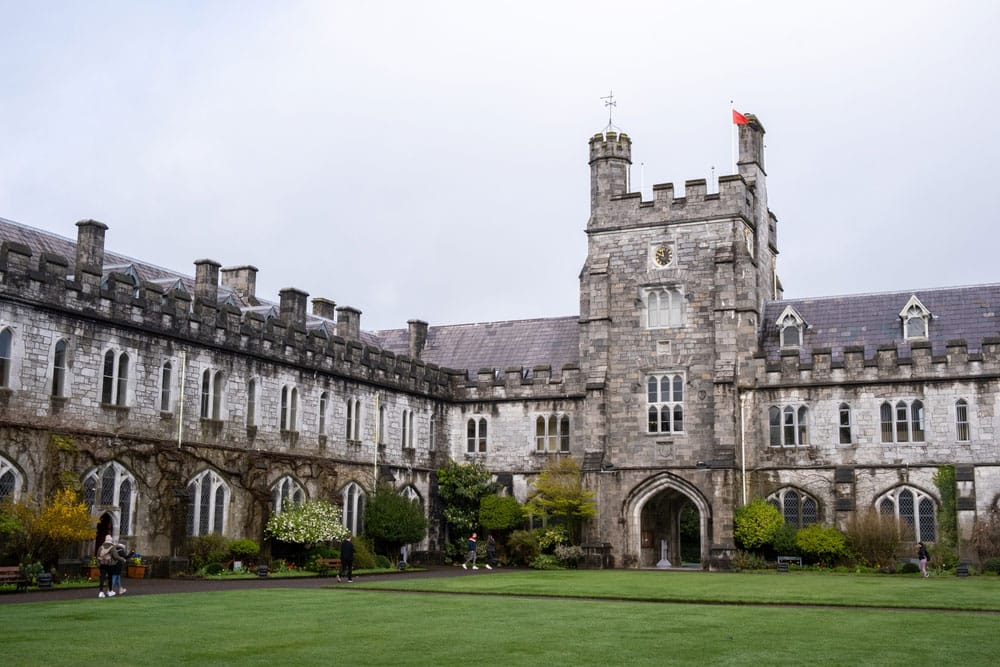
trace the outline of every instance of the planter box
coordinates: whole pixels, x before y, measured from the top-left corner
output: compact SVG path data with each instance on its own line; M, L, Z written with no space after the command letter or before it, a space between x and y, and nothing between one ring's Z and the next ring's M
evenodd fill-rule
M127 574L128 578L141 579L145 577L146 567L145 565L127 565Z

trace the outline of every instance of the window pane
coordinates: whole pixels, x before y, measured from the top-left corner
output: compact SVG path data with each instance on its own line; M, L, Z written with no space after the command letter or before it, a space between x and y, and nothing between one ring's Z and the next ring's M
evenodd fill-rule
M799 498L797 493L793 491L787 491L784 496L783 503L783 515L786 524L797 528L800 527L799 520Z
M968 407L965 400L959 400L956 404L956 415L957 437L958 441L966 441L970 440L968 418Z
M647 382L647 401L650 403L655 403L659 402L658 395L658 379L655 377L650 377Z
M117 388L117 392L115 403L120 406L126 405L127 393L127 386L129 374L129 358L127 354L122 353L119 358L118 367Z
M673 412L673 428L674 432L681 432L684 430L683 417L683 407L679 405L675 405Z
M570 438L569 417L564 415L561 419L560 424L560 451L565 452L570 452Z
M487 422L485 418L481 418L479 422L479 452L486 452L487 436Z
M781 414L779 408L772 406L769 410L770 440L770 445L776 447L781 445Z
M808 426L807 409L805 406L800 406L798 410L798 436L797 445L807 445L809 441L807 431Z
M112 402L114 387L114 352L109 350L105 355L104 362L104 368L101 401L106 404L111 404Z
M121 518L119 530L121 536L126 536L130 535L131 510L131 503L132 485L130 480L126 479L122 481L119 490L119 505L121 513Z
M900 526L903 537L907 540L911 540L915 539L915 516L914 497L911 491L904 489L898 494L898 508L900 520Z
M101 505L115 505L115 486L116 474L113 466L109 464L104 470L101 476Z
M808 497L804 497L802 501L802 526L805 527L817 523L817 508L816 501Z
M211 505L211 498L212 498L210 477L207 474L202 477L200 486L201 494L199 512L199 535L207 535L210 531Z
M663 376L660 381L660 402L671 402L671 394L670 390L671 386L670 376Z
M911 409L911 430L914 442L924 442L924 412L922 402L918 400L913 402Z
M166 412L170 411L171 372L172 370L171 364L168 362L163 365L161 376L161 392L160 409L162 412Z
M225 489L220 485L216 490L214 511L213 532L221 534L223 530L223 514L225 510Z
M935 513L932 501L927 498L922 498L919 504L919 539L925 541L936 541L936 529L934 517Z
M899 402L896 407L896 442L909 442L908 419L908 412L906 404L902 402Z
M671 429L670 419L671 415L671 411L669 406L664 406L660 408L660 423L659 432L664 433L670 433Z
M673 383L673 401L679 403L683 401L683 377L679 375L674 376Z
M540 416L536 418L536 451L544 451L545 443L545 421L544 417Z
M892 407L887 403L883 403L880 408L881 428L881 441L884 443L889 443L893 442L893 432Z
M467 423L467 452L472 453L476 452L476 423L474 419L469 419Z
M784 409L784 437L783 444L786 446L793 446L795 443L796 428L795 421L795 414L793 409L789 406Z
M648 433L654 433L658 432L659 424L659 419L658 408L651 406L648 409Z
M841 444L849 444L851 441L851 433L850 408L845 404L841 404L840 409L840 424L839 431Z

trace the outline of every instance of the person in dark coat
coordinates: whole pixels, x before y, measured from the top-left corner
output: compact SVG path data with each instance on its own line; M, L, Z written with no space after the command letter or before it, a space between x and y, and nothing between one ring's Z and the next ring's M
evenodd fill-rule
M929 577L929 575L926 568L929 556L925 546L923 542L918 542L917 546L919 563L919 567L923 577L925 578Z
M352 536L348 535L342 543L340 551L341 566L337 576L337 581L340 582L342 577L346 575L348 583L353 582L353 572L354 546L352 540Z
M497 565L496 551L497 547L494 536L492 534L488 536L486 547L487 559L486 568L492 570L494 565Z
M100 568L99 591L98 598L105 598L105 586L107 583L107 597L114 597L117 593L112 589L111 582L113 567L116 562L124 562L124 558L118 555L115 543L111 535L106 535L104 542L99 548L96 555Z
M476 553L477 541L477 533L472 533L468 540L467 547L467 556L462 566L464 569L468 569L468 565L471 561L473 571L479 569L476 565L477 551Z

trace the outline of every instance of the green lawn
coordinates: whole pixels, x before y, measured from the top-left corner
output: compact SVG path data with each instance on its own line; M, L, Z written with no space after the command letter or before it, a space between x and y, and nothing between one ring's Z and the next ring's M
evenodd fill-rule
M744 602L798 602L807 593L821 600L843 600L845 588L858 594L857 603L879 605L895 597L894 606L921 605L929 595L942 607L962 607L968 595L985 589L994 599L989 608L999 608L997 582L987 578L920 580L897 577L850 577L806 575L735 575L620 571L478 573L451 579L395 580L377 585L404 589L417 584L440 591L460 588L501 595L433 594L368 590L344 586L321 589L265 589L0 605L0 660L7 665L80 665L96 660L125 665L472 665L652 665L675 664L791 665L994 664L1000 645L997 613L839 608L756 606ZM690 600L701 590L716 605L641 601L666 598L664 590L679 590ZM589 599L517 597L555 592ZM721 598L745 604L718 604Z

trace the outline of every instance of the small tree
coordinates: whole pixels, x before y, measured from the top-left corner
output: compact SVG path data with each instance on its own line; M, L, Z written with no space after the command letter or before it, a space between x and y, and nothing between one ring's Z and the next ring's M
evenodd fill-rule
M492 531L505 531L520 527L524 520L524 511L517 499L511 496L490 495L481 499L479 513L479 522L482 527Z
M403 497L387 484L380 484L375 495L369 499L365 509L365 530L369 536L386 546L390 560L395 561L402 545L420 541L426 535L427 521L420 503Z
M316 500L294 506L270 517L265 528L265 533L278 540L310 546L320 543L341 540L351 533L342 523L342 514L339 508L323 500Z
M534 490L530 496L527 508L530 513L564 520L570 530L571 538L578 543L581 536L583 519L596 514L597 509L593 493L583 487L580 467L574 459L567 457L561 457L549 460L533 484Z
M465 553L465 540L469 533L476 531L478 527L480 502L483 497L495 494L499 487L488 470L478 463L460 464L451 461L447 467L437 470L438 495L442 503L444 516L449 530L449 554L454 557Z
M54 562L60 550L75 542L92 538L95 530L93 519L86 505L75 491L66 488L56 491L46 504L39 506L27 501L6 504L0 512L0 532L6 536L7 551L17 557L21 563L30 563L39 560L47 564Z
M765 545L772 544L778 532L784 525L784 519L780 512L770 503L758 498L736 510L734 517L734 537L745 549L759 549Z

